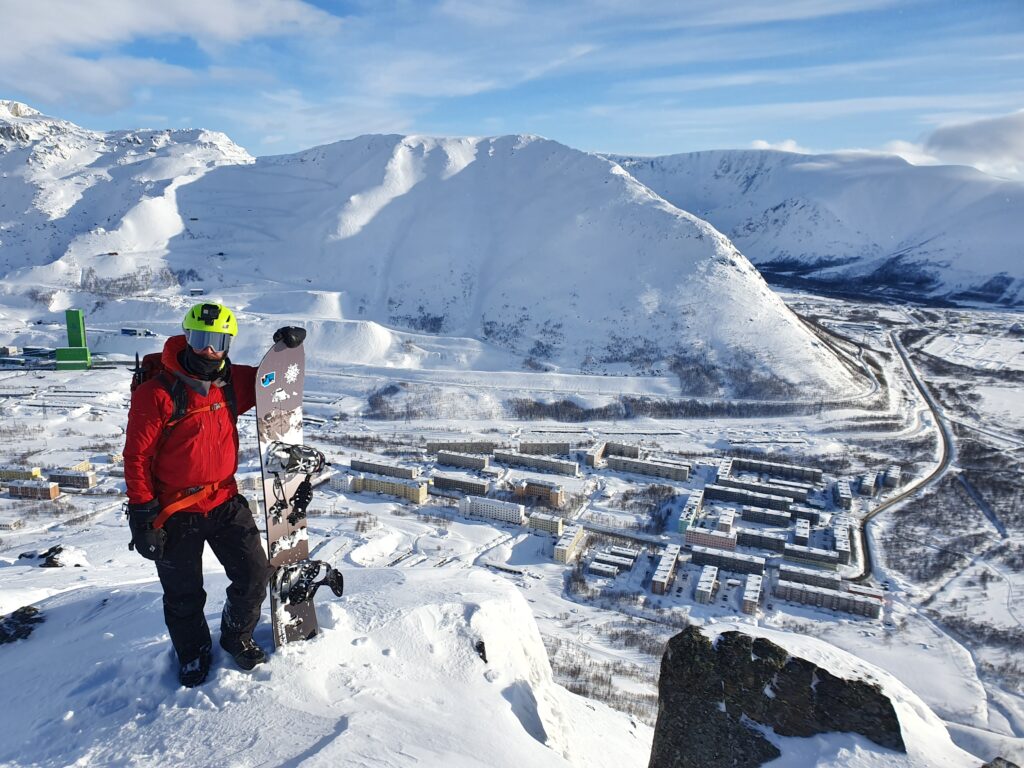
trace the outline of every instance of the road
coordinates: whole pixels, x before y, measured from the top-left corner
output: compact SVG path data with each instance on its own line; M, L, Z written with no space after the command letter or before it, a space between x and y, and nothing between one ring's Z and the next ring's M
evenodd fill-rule
M872 575L873 563L867 533L867 523L877 515L899 504L938 482L947 472L953 461L953 435L950 423L918 374L896 331L890 331L889 335L892 345L899 355L911 380L931 412L934 423L938 429L941 453L940 460L935 469L927 476L910 485L906 489L875 507L862 519L859 533L863 555L863 570L852 581L865 581Z

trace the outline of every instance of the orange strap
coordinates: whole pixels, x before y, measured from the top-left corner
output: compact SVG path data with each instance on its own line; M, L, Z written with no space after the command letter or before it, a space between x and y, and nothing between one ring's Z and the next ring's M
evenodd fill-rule
M227 486L232 480L230 479L214 483L186 489L172 494L170 503L163 505L160 512L151 524L154 529L161 529L168 518L175 513L185 509L204 497L211 497L220 489Z

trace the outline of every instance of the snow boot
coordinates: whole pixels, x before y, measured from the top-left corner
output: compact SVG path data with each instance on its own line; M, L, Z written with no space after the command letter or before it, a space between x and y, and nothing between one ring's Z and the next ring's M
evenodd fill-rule
M192 688L201 684L207 679L211 664L211 649L209 645L203 645L197 657L179 664L179 680L182 686Z
M255 666L267 662L267 656L263 649L253 641L251 637L226 636L221 634L220 645L224 650L231 654L239 668L245 671L251 671Z

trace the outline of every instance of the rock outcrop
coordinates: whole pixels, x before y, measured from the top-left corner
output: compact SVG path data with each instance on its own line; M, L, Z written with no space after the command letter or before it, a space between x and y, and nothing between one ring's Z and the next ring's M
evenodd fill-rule
M662 662L658 717L649 766L653 768L684 766L755 768L780 756L780 751L755 726L765 726L781 736L806 737L828 732L850 732L860 734L885 748L906 752L897 713L879 686L865 681L841 679L811 662L793 655L765 638L756 638L737 631L724 632L714 643L696 627L690 627L671 639Z

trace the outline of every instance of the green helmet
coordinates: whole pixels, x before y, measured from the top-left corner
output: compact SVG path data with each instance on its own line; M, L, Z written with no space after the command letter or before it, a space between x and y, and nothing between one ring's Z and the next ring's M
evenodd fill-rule
M200 350L211 347L216 351L228 351L231 338L237 335L238 328L236 318L230 309L223 305L214 303L204 303L193 306L186 315L182 323L182 327L189 344L193 349Z

